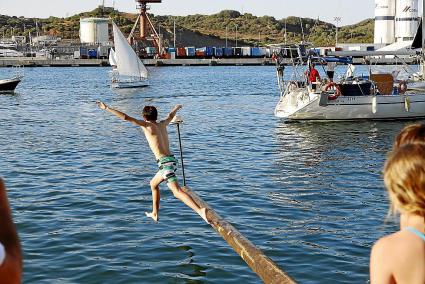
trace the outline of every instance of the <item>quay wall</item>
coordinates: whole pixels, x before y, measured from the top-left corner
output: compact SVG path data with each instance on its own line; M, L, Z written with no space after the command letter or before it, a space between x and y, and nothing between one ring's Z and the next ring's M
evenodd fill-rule
M217 59L142 59L143 63L148 66L257 66L274 65L275 63L269 58L221 58ZM87 67L109 66L109 63L107 59L50 59L42 58L20 57L0 57L0 67L10 67L14 66L33 67L74 67L78 66ZM367 64L372 64L389 65L400 64L404 62L407 64L418 64L418 60L412 57L402 59L393 58L353 58L353 63L358 65ZM290 60L288 59L284 63L290 66Z

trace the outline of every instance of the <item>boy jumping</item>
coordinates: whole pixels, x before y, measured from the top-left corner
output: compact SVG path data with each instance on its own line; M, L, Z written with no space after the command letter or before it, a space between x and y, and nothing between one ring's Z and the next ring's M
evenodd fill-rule
M175 116L178 110L182 108L182 105L176 105L164 120L157 122L157 109L153 106L144 106L142 114L143 120L139 120L129 116L122 112L109 107L104 103L98 100L97 104L101 109L106 110L121 119L132 123L142 128L149 145L157 160L159 170L150 182L152 193L153 204L151 213L145 212L146 216L151 218L155 221L159 220L158 212L160 199L159 184L166 180L168 186L173 193L175 197L191 208L203 218L208 223L206 216L206 208L200 208L189 195L182 191L179 185L175 174L177 162L174 156L170 153L169 146L168 132L166 128Z

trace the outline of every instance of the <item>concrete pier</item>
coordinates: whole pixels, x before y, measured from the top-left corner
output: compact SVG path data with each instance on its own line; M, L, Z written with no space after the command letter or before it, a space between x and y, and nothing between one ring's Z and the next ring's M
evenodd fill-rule
M10 67L14 66L33 67L63 67L86 66L93 66L97 67L100 66L109 66L108 60L102 59L51 59L31 57L2 57L0 60L0 67Z
M267 66L276 64L269 58L227 58L205 59L188 58L186 59L142 59L143 63L147 66ZM102 66L109 66L109 63L107 59L50 59L42 58L20 57L0 57L0 67L22 66L27 67L74 67L79 66L86 67L91 66L95 67ZM353 63L357 65L369 64L388 65L401 64L404 62L407 64L418 64L417 58L413 57L409 57L402 60L397 58L353 58ZM284 59L284 65L291 65L290 59Z
M251 66L274 65L274 62L269 58L237 58L215 59L194 59L142 59L143 63L147 66L245 66L249 65ZM16 57L0 57L0 67L22 66L27 67L43 67L47 66L52 67L62 67L85 66L109 66L109 63L107 59L48 59L44 58Z
M234 227L228 222L216 213L210 206L191 190L185 186L183 190L201 207L207 208L207 219L210 221L211 225L223 238L240 256L257 275L261 278L264 283L283 284L292 284L297 283L288 275L272 260L246 238Z
M272 65L276 64L269 58L228 58L206 59L200 59L192 58L194 59L187 58L189 59L144 59L143 63L148 66L251 66Z

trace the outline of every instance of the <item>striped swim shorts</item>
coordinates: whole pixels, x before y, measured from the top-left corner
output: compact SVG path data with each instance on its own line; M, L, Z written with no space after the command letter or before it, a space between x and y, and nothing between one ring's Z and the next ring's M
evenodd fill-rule
M165 156L157 160L159 169L159 173L160 172L162 177L168 182L176 182L177 180L175 173L177 169L177 161L173 154L168 156Z

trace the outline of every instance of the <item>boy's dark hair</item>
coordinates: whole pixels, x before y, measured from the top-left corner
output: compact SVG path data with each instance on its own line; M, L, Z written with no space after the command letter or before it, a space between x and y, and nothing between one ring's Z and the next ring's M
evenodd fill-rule
M143 110L142 114L145 119L149 121L156 121L158 116L157 109L153 106L145 106L143 109Z

